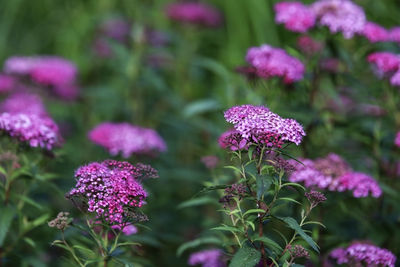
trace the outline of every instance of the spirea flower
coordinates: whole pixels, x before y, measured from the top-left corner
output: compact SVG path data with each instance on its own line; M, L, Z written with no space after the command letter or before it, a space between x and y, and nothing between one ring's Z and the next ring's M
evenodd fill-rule
M125 223L121 225L119 225L117 224L112 226L111 228L114 229L122 231L123 234L127 236L129 236L137 233L138 231L137 227L130 223Z
M210 249L208 250L204 250L194 253L191 254L188 261L188 264L192 266L200 265L203 267L225 267L226 265L222 258L223 255L221 250L217 249Z
M301 159L303 165L293 160L292 162L296 165L296 170L289 177L290 182L303 182L306 187L313 188L327 189L331 191L336 191L340 192L347 191L352 191L353 196L357 198L364 197L370 195L376 198L381 197L382 191L377 182L370 176L366 174L353 171L347 163L336 154L331 153L326 157L313 160L307 159Z
M207 169L215 169L219 162L219 158L217 156L213 155L209 155L201 158L201 161Z
M69 212L59 212L56 218L49 222L48 221L48 226L54 228L54 227L62 231L63 231L67 228L69 223L70 223Z
M251 66L255 68L257 75L262 78L267 79L274 77L278 77L283 78L284 83L292 83L303 79L305 68L302 62L296 58L289 55L283 49L271 47L271 46L265 44L259 47L252 47L247 51L246 60Z
M16 83L15 78L9 75L3 74L0 73L0 93L6 93L12 90Z
M222 20L221 14L213 7L209 5L203 3L193 2L188 1L186 2L180 2L169 4L166 9L166 13L169 18L176 21L191 24L199 25L209 27L215 27L220 25Z
M373 53L368 56L368 61L373 64L378 75L379 76L386 76L390 77L391 75L390 82L393 86L400 86L400 56L389 52L375 52L377 53Z
M44 148L49 150L60 144L61 140L58 127L49 117L44 117L33 114L27 114L21 113L11 114L6 112L0 114L0 132L8 135L22 142L26 142L32 147L39 147Z
M305 194L306 198L308 199L310 203L312 208L316 207L318 204L323 202L327 200L327 198L320 192L312 190L313 191L307 192Z
M353 265L362 264L362 266L371 267L381 266L384 267L394 267L395 265L396 259L395 255L388 250L383 248L378 247L374 245L366 243L355 242L346 248L339 248L335 249L330 253L330 257L335 258L338 264L347 264L353 266Z
M400 27L394 27L389 30L389 40L393 42L398 42L396 43L400 44Z
M308 55L313 55L318 53L322 51L323 47L323 45L322 43L315 40L308 36L304 35L297 38L297 45L300 50L304 53Z
M290 254L293 259L300 258L308 258L310 257L309 253L303 246L299 245L289 245L287 248Z
M318 25L327 26L332 33L342 32L345 38L352 38L355 34L362 33L364 29L366 22L366 17L363 9L349 0L321 0L314 2L311 6L311 8L314 12L317 18Z
M11 57L5 62L4 71L9 74L29 76L33 81L41 85L53 87L55 93L64 98L69 99L74 99L77 95L77 91L75 85L77 73L77 68L73 63L60 57L52 56L18 57Z
M144 205L147 193L137 179L141 174L140 167L134 166L127 162L121 162L113 160L108 160L100 163L94 162L81 167L75 172L75 176L77 183L75 187L67 195L68 198L78 197L84 199L88 206L88 212L95 212L98 217L103 217L109 223L114 223L121 224L124 220L129 219L129 215L134 209Z
M395 140L394 142L397 147L400 147L400 133L399 131L396 135Z
M152 155L166 151L166 145L164 141L154 129L144 128L126 123L116 123L106 122L100 124L89 132L89 139L93 142L106 148L112 156L121 153L123 157L128 158L133 154L140 155Z
M380 188L378 183L370 176L363 173L355 172L349 172L332 181L334 182L329 186L329 190L341 192L348 190L353 192L353 196L357 198L366 197L370 194L374 197L377 198L381 196L382 192L381 188Z
M36 115L40 117L48 116L47 112L43 103L41 99L38 95L27 93L14 93L8 97L5 101L0 104L0 112L7 112L13 114L19 113L32 114Z
M375 23L371 22L367 22L365 25L363 30L361 34L371 42L371 43L382 42L389 40L389 34L387 30L383 27Z
M274 9L276 13L275 20L277 23L284 24L286 29L296 32L300 32L304 33L310 28L314 26L315 22L315 16L311 9L305 5L300 2L287 2L286 1L275 4Z
M287 142L291 142L299 145L306 134L305 133L302 126L296 121L292 119L285 119L274 113L264 106L243 105L241 106L235 106L225 111L224 116L227 122L232 123L235 129L243 138L247 138L256 143L263 143L268 146L276 145L280 146L280 141Z

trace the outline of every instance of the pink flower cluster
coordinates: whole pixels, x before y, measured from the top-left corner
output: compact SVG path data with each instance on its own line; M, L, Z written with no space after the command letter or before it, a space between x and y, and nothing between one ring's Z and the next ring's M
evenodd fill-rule
M345 38L350 38L354 36L354 34L358 34L362 32L366 23L366 17L363 9L349 0L319 0L312 4L311 7L317 19L319 25L327 26L332 33L342 32Z
M22 142L26 142L32 147L39 147L44 148L49 150L61 143L58 126L48 117L39 116L34 114L29 114L19 113L13 114L5 112L0 114L0 132L7 134L12 137Z
M277 23L284 24L287 29L296 32L301 32L303 33L314 26L316 18L314 13L310 8L300 2L287 2L286 1L275 4L274 9L276 13L275 20Z
M176 21L191 24L199 25L209 27L216 27L220 25L222 21L222 17L220 13L213 7L209 5L202 3L188 1L184 2L180 2L169 4L166 8L166 13L169 18Z
M322 43L315 40L308 36L304 35L297 38L297 45L300 50L307 55L313 55L322 51L323 47L323 45Z
M262 78L267 79L274 77L282 77L285 83L292 83L299 80L303 79L305 68L302 62L296 58L289 55L282 49L272 47L265 44L259 47L252 47L247 51L246 60L252 67L254 67L257 75Z
M5 101L0 104L0 112L7 112L13 114L19 113L32 114L42 117L47 117L48 115L45 107L40 97L37 95L29 93L25 93L19 92L21 93L15 93L9 96Z
M12 76L0 73L0 93L6 93L12 90L15 85L15 80Z
M91 141L108 149L109 153L114 156L121 153L123 157L128 158L133 154L140 155L152 155L166 151L167 147L164 141L155 130L132 125L128 123L116 123L106 122L100 124L90 131L88 135Z
M366 174L358 172L354 172L348 164L339 156L333 153L332 153L323 158L318 158L314 160L308 159L301 159L302 164L292 160L292 164L295 164L296 170L290 174L289 179L292 182L303 182L306 187L313 188L327 189L331 191L336 191L340 192L347 191L352 191L353 196L357 198L366 197L370 194L376 198L381 197L382 191L377 182L373 178Z
M79 197L84 199L87 203L89 212L95 212L98 217L102 217L109 223L115 223L120 224L130 217L129 214L133 212L135 208L140 207L145 204L145 200L147 193L137 179L141 177L143 172L138 165L134 166L127 162L121 162L113 160L107 160L100 163L94 162L80 168L76 171L75 176L77 183L75 187L67 195L68 198Z
M368 39L371 43L379 42L383 42L389 40L389 32L383 27L375 23L371 22L367 22L364 27L363 32L362 30L362 35Z
M400 132L397 132L395 139L395 142L394 142L397 147L400 147Z
M188 261L188 264L192 266L198 265L202 264L202 267L225 267L226 265L222 258L223 255L221 250L217 249L211 249L207 250L204 250L194 253L191 254Z
M227 122L232 123L236 131L244 138L246 138L255 142L263 141L267 142L273 138L279 138L277 141L290 142L294 143L299 146L305 133L302 126L296 121L292 119L285 119L274 113L264 106L243 105L241 106L235 106L225 111L224 116Z
M72 99L76 97L78 92L75 84L76 82L77 70L75 65L69 61L60 57L52 56L21 57L20 57L16 56L17 57L12 57L6 60L4 67L4 71L8 74L24 76L28 76L35 82L41 85L52 87L55 94L66 99Z
M330 257L335 258L338 264L347 264L350 266L359 266L360 263L362 266L371 267L379 266L386 267L394 267L396 260L396 256L387 249L381 248L371 244L358 242L355 242L346 248L339 248L335 249L330 253Z
M368 61L374 65L377 72L379 76L386 76L391 77L390 79L390 83L394 86L400 86L400 56L389 52L376 52L371 54L370 54L367 59Z

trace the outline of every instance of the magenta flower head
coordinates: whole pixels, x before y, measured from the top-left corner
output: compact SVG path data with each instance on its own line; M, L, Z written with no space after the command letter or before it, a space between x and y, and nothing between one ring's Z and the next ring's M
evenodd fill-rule
M389 30L389 41L395 42L399 44L400 44L400 27L394 27Z
M47 117L48 115L44 105L41 99L38 95L27 93L14 93L8 97L5 101L0 104L0 112L7 112L12 114L19 113L32 114L36 115L40 117Z
M217 166L219 162L219 158L217 156L213 155L209 155L207 156L203 156L201 159L201 161L207 169L215 169Z
M199 25L209 27L216 27L220 25L222 21L222 17L220 13L213 7L209 5L203 3L187 1L188 2L180 2L169 4L166 8L166 13L168 17L172 20L189 24Z
M268 45L263 45L259 47L252 47L247 51L246 60L251 66L255 68L257 75L262 78L267 79L274 77L278 77L283 78L284 83L292 83L299 80L303 79L305 68L301 61L296 58L289 55L282 49L272 47Z
M110 154L114 156L121 153L124 158L127 158L133 155L145 155L152 156L162 152L166 151L167 147L164 141L155 130L132 125L128 123L116 123L106 122L100 124L90 131L88 135L91 141L106 148Z
M274 145L278 145L278 147L284 142L294 143L298 146L301 142L303 137L306 135L301 125L296 121L292 119L285 119L274 113L264 106L243 105L233 107L227 110L224 114L226 121L233 124L236 131L240 134L242 138L246 138L249 142L262 143L266 144L267 146Z
M16 83L16 82L15 78L9 75L3 74L0 73L0 93L6 93L12 90L14 87Z
M369 55L367 59L374 66L378 76L391 76L390 81L390 83L394 86L400 86L400 56L389 52L377 52Z
M333 153L332 153L323 158L318 158L314 160L308 159L301 159L303 165L293 160L292 162L295 166L296 170L288 177L291 182L303 182L306 187L311 188L328 189L331 191L336 191L340 192L347 191L352 191L354 198L368 197L369 194L376 198L381 197L382 191L377 182L373 178L366 174L353 171L351 167L339 156Z
M80 167L75 173L75 177L77 181L76 186L67 194L67 198L78 198L87 204L87 208L88 212L95 212L98 218L102 217L107 222L111 224L115 223L119 225L133 217L136 208L143 206L146 202L147 193L138 180L142 175L143 171L139 165L134 166L127 162L123 162L112 160L107 160L101 163L95 162L91 163L85 166Z
M349 246L345 248L337 248L332 251L329 256L337 261L338 264L346 264L349 266L359 266L373 267L377 266L394 267L396 260L396 256L388 250L386 249L375 246L375 245L363 242L354 242Z
M357 172L349 172L332 181L329 187L330 191L336 191L340 192L347 191L352 191L355 198L367 197L370 193L374 198L378 198L382 195L382 191L375 179L368 175L363 173Z
M311 8L316 15L318 24L323 26L327 26L332 33L342 32L344 37L348 39L353 37L354 34L358 34L363 32L366 21L366 17L363 9L349 0L318 0L311 5Z
M300 2L287 2L286 1L275 4L274 8L276 13L275 19L276 23L283 24L285 25L285 28L291 31L304 33L309 29L313 27L315 23L315 15L311 9Z
M208 250L204 250L194 253L191 254L189 258L188 263L190 266L195 266L200 265L203 267L225 267L227 266L224 260L223 259L223 255L221 250L217 249L210 249Z
M29 114L19 113L13 114L5 112L0 114L0 133L6 134L19 141L28 143L32 147L39 147L50 150L61 143L61 138L59 132L58 126L48 117L39 116L34 114Z
M396 135L395 140L395 142L394 142L397 147L400 147L400 133L399 131Z
M9 74L29 76L33 81L41 85L49 86L55 89L54 92L60 96L67 99L74 99L77 95L77 91L74 85L76 81L77 71L76 66L71 62L60 57L52 56L38 56L34 57L12 57L6 60L4 68L5 72ZM70 89L72 90L65 90Z
M323 47L323 45L322 43L315 40L308 36L304 35L297 38L297 45L300 50L304 53L308 55L313 55L318 53L322 51Z
M365 25L363 30L361 34L366 38L372 43L388 41L389 39L389 32L383 27L375 23L371 22L367 22Z

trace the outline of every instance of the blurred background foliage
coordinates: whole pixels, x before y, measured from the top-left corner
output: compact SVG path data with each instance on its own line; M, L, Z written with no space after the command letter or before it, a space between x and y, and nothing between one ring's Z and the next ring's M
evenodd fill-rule
M63 196L75 183L73 176L76 167L92 161L100 161L109 157L106 151L88 141L87 132L102 121L125 121L142 126L155 128L167 142L168 151L157 158L129 158L131 162L139 161L149 162L160 171L160 178L146 183L150 196L144 210L151 220L146 224L151 230L142 229L136 238L145 245L138 256L148 260L152 266L185 266L187 255L176 257L176 250L179 245L196 237L202 230L215 226L221 216L215 211L219 204L205 197L206 204L187 208L178 208L181 203L192 198L212 176L199 160L203 155L218 155L221 159L230 160L215 142L219 135L229 127L224 121L222 111L234 105L245 104L264 104L283 117L292 117L304 124L308 136L300 148L293 148L293 155L315 158L333 152L340 154L350 162L354 169L371 173L383 186L385 197L377 201L373 199L359 200L337 194L328 200L322 222L327 225L321 245L323 254L342 242L358 239L368 239L388 248L399 256L400 250L399 209L399 177L389 177L382 171L382 161L393 162L400 154L392 148L395 133L399 128L391 116L376 117L332 111L326 108L327 99L338 100L341 88L347 88L355 102L386 106L385 93L398 94L397 90L375 77L364 59L372 51L384 50L399 53L399 46L387 43L371 45L360 38L345 40L339 35L333 36L321 29L311 32L313 36L327 44L323 56L339 58L342 67L339 72L321 74L314 84L316 62L306 58L296 47L297 34L289 32L274 22L273 4L278 1L263 0L207 1L223 12L224 22L221 28L205 29L180 25L168 20L163 13L167 0L72 0L68 1L46 0L0 0L0 62L13 55L59 55L76 63L79 70L80 96L77 101L64 102L50 97L46 103L50 113L63 129L65 144L46 168L57 175L56 187L37 187L35 198L55 216L60 210L74 211L73 207ZM291 86L285 86L276 81L248 81L234 70L245 63L244 58L247 49L264 43L281 47L307 64L308 73L304 81ZM57 233L44 224L29 234L34 244L25 243L24 254L12 255L21 266L63 266L62 251L49 246ZM117 43L111 45L115 55L109 59L99 58L93 51L93 42L101 22L113 17L122 17L133 21L132 45L129 49ZM364 7L368 19L387 27L400 24L400 2L396 0L358 0L358 4ZM146 26L165 33L169 41L165 46L151 47L140 41ZM160 68L145 61L149 54L165 55L164 64ZM219 169L220 179L231 173ZM311 90L317 90L316 99L310 100Z

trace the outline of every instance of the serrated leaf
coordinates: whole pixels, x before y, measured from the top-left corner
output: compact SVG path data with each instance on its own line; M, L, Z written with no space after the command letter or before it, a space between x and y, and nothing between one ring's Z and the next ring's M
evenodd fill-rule
M317 252L319 253L319 249L317 245L311 237L306 234L297 222L296 220L290 217L276 217L280 220L281 220L287 224L290 228L294 230Z
M180 246L179 247L177 250L177 256L179 257L188 249L195 248L201 245L206 244L220 244L222 243L221 240L215 237L209 236L211 237L202 237L185 243Z
M213 203L211 204L216 204L216 202L213 198L207 197L199 197L201 198L196 198L185 201L178 205L177 209L182 209L184 208L196 206L208 204Z
M283 251L283 248L279 247L281 246L273 240L265 236L261 236L263 237L258 237L253 240L255 241L259 241L264 243L267 247L271 249L277 253L279 253Z
M229 263L229 267L252 267L256 265L260 260L261 256L260 252L254 248L246 246L244 246L237 251L233 257L230 264Z
M1 213L0 220L0 246L2 246L9 230L9 228L14 217L15 213L16 210L13 208L9 206L2 206L0 209L0 215Z

